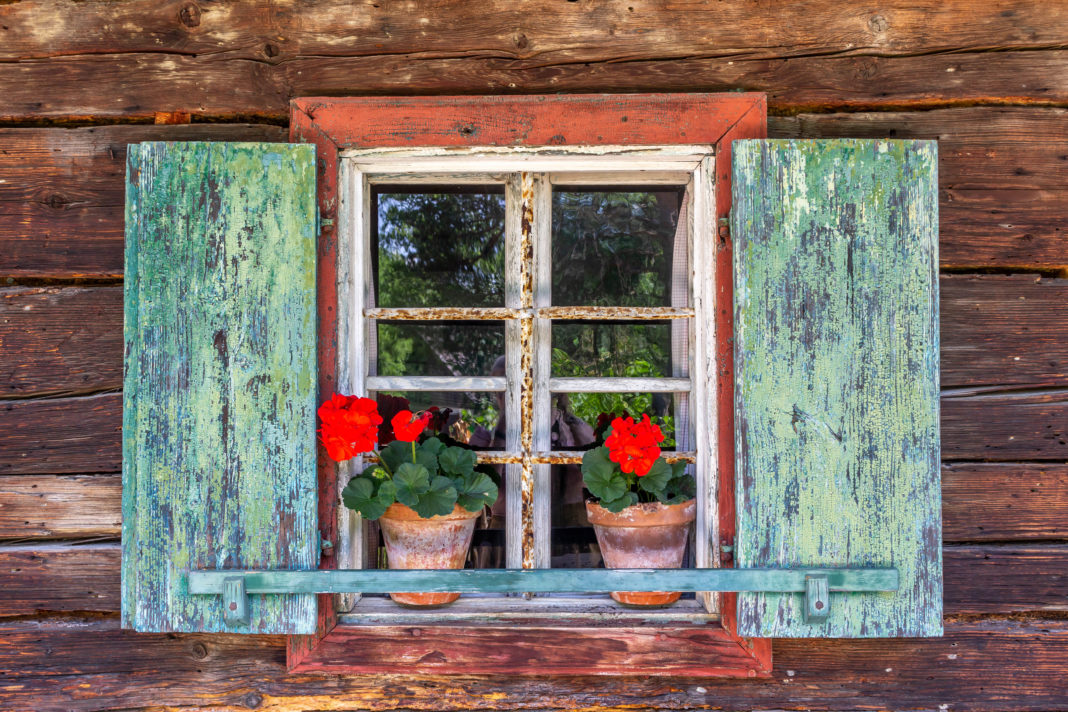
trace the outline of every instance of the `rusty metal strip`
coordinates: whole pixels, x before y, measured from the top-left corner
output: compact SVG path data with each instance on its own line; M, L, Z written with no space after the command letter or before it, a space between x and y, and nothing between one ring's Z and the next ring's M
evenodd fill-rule
M364 310L364 317L382 320L407 321L435 321L458 320L478 321L483 320L503 320L519 318L522 314L521 310L504 307L429 307L427 308L376 308Z
M537 315L542 318L565 320L675 320L691 318L694 314L694 310L686 307L622 307L600 306L553 306L537 309Z

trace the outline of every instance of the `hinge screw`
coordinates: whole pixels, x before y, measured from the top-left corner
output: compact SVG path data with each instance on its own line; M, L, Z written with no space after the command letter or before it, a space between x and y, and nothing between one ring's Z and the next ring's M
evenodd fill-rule
M324 555L332 555L334 550L333 543L329 540L323 539L321 543L321 549Z

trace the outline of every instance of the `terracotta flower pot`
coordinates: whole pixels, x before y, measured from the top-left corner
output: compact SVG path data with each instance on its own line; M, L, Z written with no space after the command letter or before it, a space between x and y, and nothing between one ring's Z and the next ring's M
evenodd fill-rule
M463 568L479 512L470 512L457 505L451 514L426 518L420 517L413 509L399 503L393 503L379 520L385 543L390 569L459 569ZM443 593L399 592L389 594L393 601L401 604L417 606L442 605L459 599L460 593Z
M696 508L695 499L678 504L644 503L630 506L617 513L612 513L592 501L586 503L587 516L594 529L606 568L677 568L682 566L690 525L695 520ZM619 603L646 606L671 604L680 598L681 592L612 592L611 597Z

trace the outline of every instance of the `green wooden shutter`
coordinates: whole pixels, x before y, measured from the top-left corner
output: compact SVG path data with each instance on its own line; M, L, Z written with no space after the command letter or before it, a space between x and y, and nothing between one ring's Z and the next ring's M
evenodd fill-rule
M311 633L315 628L316 607L314 595L250 595L250 624L231 629L224 623L221 596L190 596L184 573L190 569L314 569L318 564L315 422L316 394L316 199L314 147L307 145L237 143L144 143L128 147L126 219L122 610L123 625L141 631L229 631L255 633Z
M898 567L902 586L896 593L832 594L830 618L822 623L805 623L800 594L740 594L737 623L741 635L779 637L879 637L934 636L942 633L937 281L937 148L935 142L860 140L746 140L733 142L732 237L734 241L737 557L739 567L856 566Z

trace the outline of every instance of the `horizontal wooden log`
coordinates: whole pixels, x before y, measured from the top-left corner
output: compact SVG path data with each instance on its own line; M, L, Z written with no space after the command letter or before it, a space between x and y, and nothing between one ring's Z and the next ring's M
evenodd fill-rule
M121 467L122 395L116 393L78 398L63 398L25 401L0 401L0 476L15 474L49 474L117 472Z
M304 55L424 54L437 57L469 54L507 58L522 66L563 62L595 62L617 57L624 47L630 56L685 57L708 54L778 58L786 56L843 53L906 54L954 49L958 51L1004 48L1039 49L1063 44L1068 11L1060 7L1040 8L1024 0L1008 0L995 6L974 1L885 0L876 7L842 7L831 2L810 0L779 7L754 6L741 0L713 4L667 4L653 0L632 0L626 4L576 5L540 0L519 6L506 0L495 0L476 6L424 2L414 12L396 12L371 4L353 6L343 0L317 2L313 8L273 4L265 0L233 0L201 5L179 0L69 5L51 0L24 0L3 15L8 26L0 61L89 54L155 52L164 47L183 54L217 54L249 60L283 62ZM777 28L772 40L766 29Z
M121 287L89 288L16 288L0 289L0 372L3 382L3 396L10 397L84 393L121 387L123 342L123 296Z
M944 574L944 614L1038 613L1056 611L1068 611L1068 545L1015 546L950 546L943 550Z
M947 542L1067 539L1068 535L1068 463L1037 464L1004 463L963 463L942 465L943 538Z
M1015 394L1009 393L962 397L943 397L941 403L941 420L942 460L1017 461L1021 460L1056 461L1068 460L1068 389L1058 389L1039 393Z
M0 476L0 539L17 539L33 537L62 538L117 537L121 534L121 477L117 475L60 476L46 475L20 475L16 476Z
M0 129L0 172L5 178L0 184L0 275L31 277L120 277L123 270L123 235L126 145L133 142L210 140L223 141L286 141L287 130L276 126L241 124L227 125L193 124L181 126L120 125L69 129Z
M0 600L0 616L29 615L40 612L118 612L120 604L120 571L121 547L116 543L80 546L47 545L0 547L0 579L4 593Z
M1068 320L1068 279L1043 279L1033 275L942 275L940 282L941 355L941 382L943 388L980 387L1056 386L1068 384L1068 341L1065 337Z
M0 475L114 472L121 468L121 394L106 394L92 397L0 402ZM1057 390L1035 394L1001 394L942 398L942 456L944 460L979 460L1002 461L1037 460L1059 461L1068 460L1068 392Z
M181 112L210 117L255 116L285 118L290 98L309 96L586 92L723 91L740 90L766 92L772 113L815 111L932 108L980 103L1055 106L1068 101L1068 51L942 53L899 56L816 55L779 58L753 58L725 47L723 56L669 59L634 53L616 38L603 58L587 62L535 58L524 62L479 51L442 53L370 54L363 56L300 56L253 61L216 52L192 55L169 52L122 54L89 54L27 62L0 62L0 83L5 95L0 120L63 119L94 117L149 118L157 112Z
M983 711L1040 711L1068 709L1068 692L1063 683L1063 663L1068 655L1068 621L999 621L948 623L945 638L853 641L819 640L776 641L773 677L767 680L642 677L608 678L598 677L346 676L328 677L284 672L284 640L274 636L137 634L118 630L116 620L19 621L0 626L0 672L6 679L0 690L0 705L9 709L33 709L37 712L203 706L222 711L255 709L294 710L358 708L367 710L566 709L613 707L672 709L932 709L943 703L949 708Z

